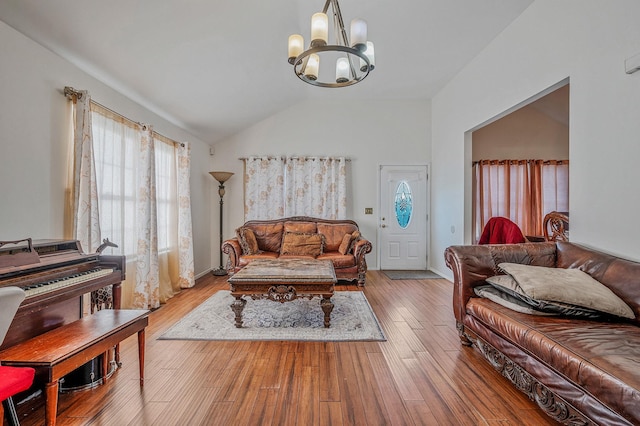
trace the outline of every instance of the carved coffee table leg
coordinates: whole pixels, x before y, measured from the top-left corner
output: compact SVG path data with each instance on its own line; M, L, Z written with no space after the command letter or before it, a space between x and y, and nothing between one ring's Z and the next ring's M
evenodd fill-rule
M242 328L243 323L242 320L242 312L244 307L247 301L243 299L242 296L236 296L236 300L230 305L232 309L235 314L235 327L238 328Z
M331 296L323 296L322 300L320 302L321 307L324 313L324 327L329 329L330 325L330 315L334 307L334 305L331 301Z

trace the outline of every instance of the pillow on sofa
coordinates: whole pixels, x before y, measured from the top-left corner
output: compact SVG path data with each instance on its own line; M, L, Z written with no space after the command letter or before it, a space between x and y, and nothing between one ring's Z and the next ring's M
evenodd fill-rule
M351 248L351 242L353 238L352 234L348 234L350 233L344 235L341 243L338 249L338 252L343 255L347 254Z
M259 250L257 240L253 231L249 228L241 227L236 230L236 234L244 255L252 255L261 253L261 250Z
M487 298L501 305L516 311L530 314L551 315L562 315L582 318L599 319L606 315L601 312L596 310L559 302L538 300L532 298L527 295L513 278L509 275L497 275L486 279L493 291L480 288L485 286L476 287L474 290L477 295Z
M480 286L474 287L475 294L479 296L490 300L514 311L527 314L546 315L554 315L555 313L540 311L536 309L530 304L518 297L516 297L509 293L502 290L499 286L489 285L482 285Z
M284 232L283 237L280 254L285 255L311 256L316 257L323 253L323 236L320 234L289 232Z
M523 293L535 300L549 302L559 302L591 309L626 318L634 319L635 315L629 306L607 287L599 282L583 271L573 268L551 268L511 263L500 263L498 266L515 280Z

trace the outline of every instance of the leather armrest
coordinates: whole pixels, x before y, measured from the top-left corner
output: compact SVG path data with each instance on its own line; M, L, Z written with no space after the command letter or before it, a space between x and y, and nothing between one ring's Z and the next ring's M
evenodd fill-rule
M233 238L225 241L222 246L222 251L228 255L228 262L227 269L231 271L235 271L238 267L239 260L242 253L241 247L237 238Z

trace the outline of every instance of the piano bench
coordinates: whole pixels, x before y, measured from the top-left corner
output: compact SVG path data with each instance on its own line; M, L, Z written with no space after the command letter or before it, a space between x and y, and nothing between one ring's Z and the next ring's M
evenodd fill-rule
M67 374L99 355L104 353L134 333L138 334L139 369L140 373L140 386L143 386L144 372L145 329L148 324L148 310L117 310L105 309L15 345L0 352L1 365L31 367L36 370L36 376L45 377L45 418L47 426L56 424L58 393L58 380ZM102 379L106 382L106 374ZM106 363L107 356L103 357Z

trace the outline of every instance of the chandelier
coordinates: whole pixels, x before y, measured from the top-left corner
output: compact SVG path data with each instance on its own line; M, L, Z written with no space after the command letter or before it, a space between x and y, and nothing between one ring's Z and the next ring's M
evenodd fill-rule
M346 33L340 8L337 0L327 0L322 11L313 15L311 21L311 41L308 49L304 50L304 38L298 34L291 35L288 40L288 62L293 65L296 76L306 83L321 87L344 87L355 84L363 80L375 67L374 47L372 42L367 41L367 23L362 19L352 19L350 29L350 43ZM334 35L333 44L329 44L328 9L330 4L332 8ZM335 64L335 78L332 82L332 67L320 74L320 66L321 58L323 63Z

